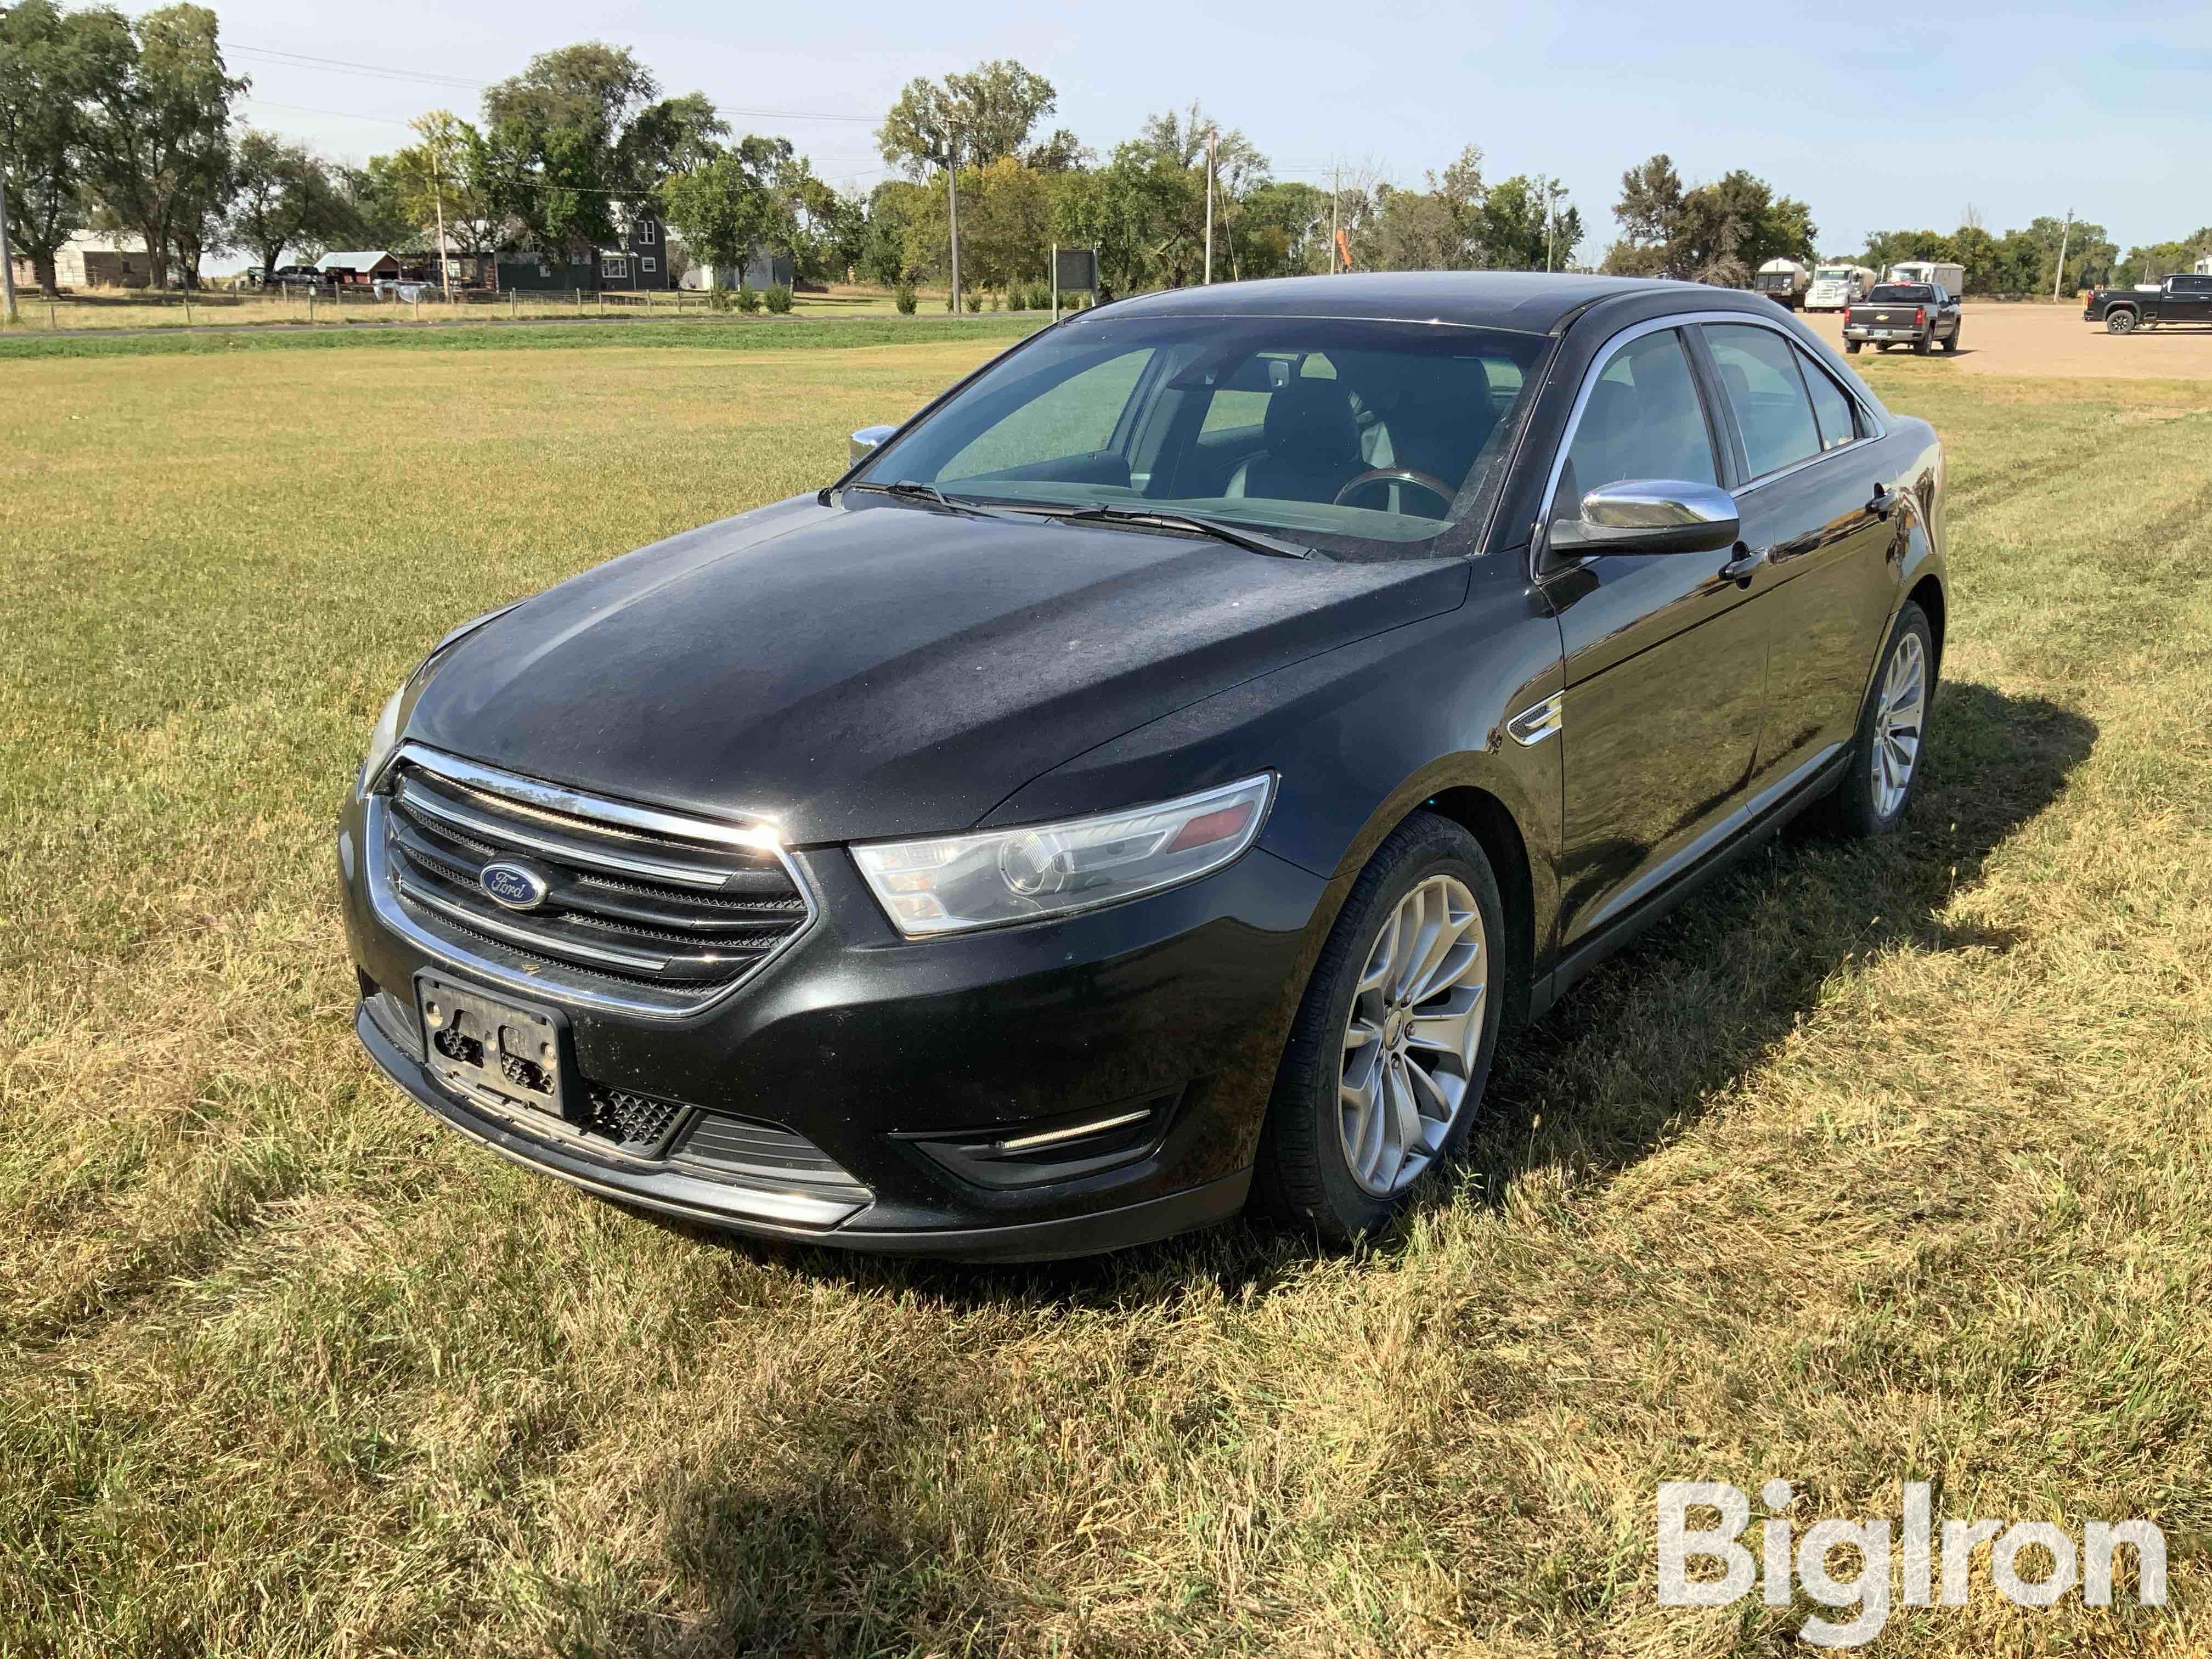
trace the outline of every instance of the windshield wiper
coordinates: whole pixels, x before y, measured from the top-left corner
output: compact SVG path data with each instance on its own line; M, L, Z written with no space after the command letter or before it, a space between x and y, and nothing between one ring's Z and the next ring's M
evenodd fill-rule
M883 493L897 499L924 501L952 511L976 516L996 517L1000 515L981 506L948 496L935 485L915 480L900 480L890 483L866 483L852 485L850 489Z
M1099 523L1184 531L1207 535L1247 550L1277 557L1307 558L1312 552L1308 547L1202 517L1179 512L1098 505L1055 514L1065 521Z

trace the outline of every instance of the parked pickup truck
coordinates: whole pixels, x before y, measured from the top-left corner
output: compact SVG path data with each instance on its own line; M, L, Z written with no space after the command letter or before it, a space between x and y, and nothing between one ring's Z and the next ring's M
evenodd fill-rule
M2082 316L2087 322L2102 321L2108 332L2124 335L2141 326L2177 323L2212 323L2212 275L2175 274L2166 276L2155 288L2096 289L2088 295Z
M1927 355L1939 342L1948 353L1959 349L1961 315L1959 298L1936 283L1885 283L1876 284L1864 302L1851 305L1845 313L1843 331L1846 352L1856 353L1868 342L1885 351L1895 345L1909 344L1917 355Z

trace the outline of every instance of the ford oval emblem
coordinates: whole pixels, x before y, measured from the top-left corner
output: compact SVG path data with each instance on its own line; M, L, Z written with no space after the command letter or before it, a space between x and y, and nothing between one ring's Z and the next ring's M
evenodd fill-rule
M538 871L525 864L512 860L498 860L484 865L479 873L479 884L487 896L503 907L518 912L533 909L543 902L549 893L549 883Z

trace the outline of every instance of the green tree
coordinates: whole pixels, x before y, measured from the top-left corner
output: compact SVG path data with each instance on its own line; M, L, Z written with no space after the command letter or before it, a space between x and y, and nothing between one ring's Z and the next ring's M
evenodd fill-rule
M797 234L789 170L794 157L787 140L746 137L735 146L720 149L663 179L654 191L663 216L709 270L708 287L720 288L723 272L743 266L757 247L790 250Z
M221 54L216 14L203 6L181 4L149 10L134 21L111 9L83 13L83 48L100 67L90 77L84 108L88 186L113 220L137 231L145 240L153 285L167 287L172 253L181 231L194 242L228 186L231 166L228 139L230 100L250 83L228 74Z
M1746 284L1759 265L1778 257L1809 262L1816 257L1817 230L1807 204L1776 194L1765 181L1739 168L1711 183L1686 189L1669 157L1661 153L1623 174L1622 193L1613 210L1624 234L1607 252L1603 269L1614 274L1659 276L1738 286Z
M936 82L919 77L908 82L875 134L883 159L917 180L945 170L957 155L960 164L982 167L1019 152L1036 124L1056 109L1056 94L1050 83L1013 60L995 60ZM1066 139L1065 161L1079 155L1071 135L1061 132L1048 143L1048 161L1061 154L1052 148Z
M420 233L433 232L442 218L449 251L457 254L478 256L495 252L510 241L509 223L493 197L489 153L479 130L448 110L429 112L410 122L418 141L382 161L395 186L393 210Z
M227 243L252 253L264 270L276 269L288 247L323 243L345 228L350 220L339 184L325 164L300 144L288 143L267 132L248 128L239 134L234 147L234 192L227 227Z
M12 247L31 261L41 291L56 292L55 255L69 237L86 223L85 182L87 132L82 104L93 95L103 63L87 39L84 14L65 15L48 0L22 0L0 11L0 173L4 173Z
M1479 219L1486 267L1502 270L1535 270L1567 268L1583 233L1578 209L1560 205L1568 193L1556 179L1516 175L1494 185L1486 194Z
M538 54L521 74L495 84L484 94L485 145L482 181L489 216L514 224L527 244L549 250L613 241L628 204L648 198L663 179L714 161L716 143L728 131L702 94L665 100L657 80L630 51L593 41Z
M1427 173L1425 191L1379 186L1369 255L1373 268L1386 270L1474 270L1486 264L1488 245L1483 212L1487 191L1482 176L1482 151L1469 144L1442 175Z
M915 273L908 264L908 227L935 192L927 186L903 179L887 179L875 187L867 202L858 264L862 274L879 284L894 286Z

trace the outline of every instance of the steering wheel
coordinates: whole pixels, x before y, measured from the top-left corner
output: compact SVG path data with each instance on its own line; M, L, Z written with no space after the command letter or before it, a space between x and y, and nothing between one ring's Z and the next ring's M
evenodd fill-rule
M1435 497L1448 515L1456 493L1443 483L1430 475L1406 468L1383 467L1364 471L1346 483L1334 496L1333 505L1340 505L1355 491L1376 483L1389 482L1409 484Z

